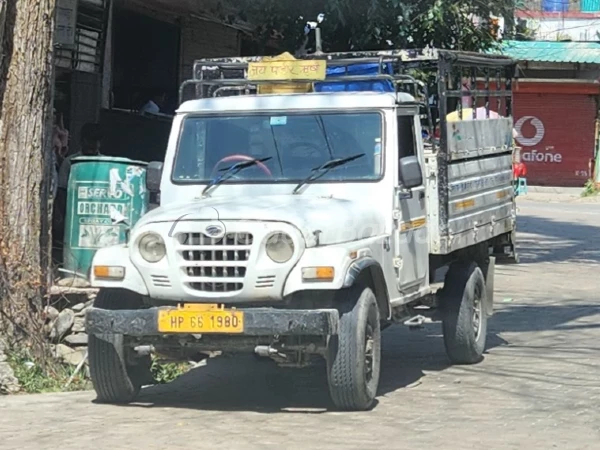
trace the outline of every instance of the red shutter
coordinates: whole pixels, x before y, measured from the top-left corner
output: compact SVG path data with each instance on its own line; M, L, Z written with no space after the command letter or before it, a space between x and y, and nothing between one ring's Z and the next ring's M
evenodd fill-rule
M574 187L582 187L591 176L589 172L589 160L594 157L595 137L596 101L594 96L585 94L543 93L529 93L515 92L514 97L514 119L515 127L520 134L516 144L522 147L521 159L526 164L528 173L528 184L532 185Z

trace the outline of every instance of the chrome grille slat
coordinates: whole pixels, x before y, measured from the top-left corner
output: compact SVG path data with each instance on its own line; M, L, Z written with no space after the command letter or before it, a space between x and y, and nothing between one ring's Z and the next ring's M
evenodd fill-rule
M244 280L243 279L232 277L223 276L221 277L213 277L209 275L204 277L196 276L184 276L182 280L186 283L202 282L205 283L213 282L218 283L238 283Z
M184 264L188 267L198 267L196 268L205 267L215 267L214 261L206 260L199 260L195 261L191 260L186 260ZM247 262L243 261L225 260L216 261L219 263L219 267L245 267Z
M182 250L193 251L201 247L206 251L219 250L223 248L223 245L217 245L213 246L209 245L203 245L197 244L199 245L179 245L179 249ZM229 251L238 251L239 253L243 253L251 246L244 245L226 245Z
M192 289L204 292L234 292L239 291L243 289L243 283L216 283L212 282L208 283L203 283L195 282L193 283L189 283L189 285Z
M233 292L242 290L253 241L253 234L244 232L228 233L221 239L208 236L203 233L181 233L176 236L178 247L178 253L181 257L181 265L184 275L184 283L194 290L205 292Z

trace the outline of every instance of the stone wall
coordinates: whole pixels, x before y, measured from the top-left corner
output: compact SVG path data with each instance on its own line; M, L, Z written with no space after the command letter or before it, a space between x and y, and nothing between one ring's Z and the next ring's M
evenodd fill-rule
M97 293L96 289L75 288L55 286L51 291L49 305L45 309L45 320L44 331L51 345L51 353L57 359L75 367L87 358L87 351L88 337L85 331L85 315L88 309L92 306Z
M0 338L0 394L10 394L17 393L20 389L18 381L15 377L14 373L7 360L7 356L5 352L7 350L7 346L4 341Z
M73 373L83 363L79 370L89 378L89 371L87 365L87 351L88 337L85 331L85 315L88 309L92 306L97 293L97 289L54 286L50 291L47 305L44 310L44 333L49 345L50 354L57 360L73 367ZM7 355L8 347L0 338L0 394L13 394L20 391L20 387L13 370L9 364Z

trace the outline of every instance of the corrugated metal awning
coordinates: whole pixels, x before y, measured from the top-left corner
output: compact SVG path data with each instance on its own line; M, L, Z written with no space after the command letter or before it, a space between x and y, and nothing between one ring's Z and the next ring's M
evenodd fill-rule
M600 43L594 42L563 42L541 41L514 41L508 40L503 42L500 51L495 51L492 53L501 53L514 59L520 61L531 61L540 62L563 63L600 64Z

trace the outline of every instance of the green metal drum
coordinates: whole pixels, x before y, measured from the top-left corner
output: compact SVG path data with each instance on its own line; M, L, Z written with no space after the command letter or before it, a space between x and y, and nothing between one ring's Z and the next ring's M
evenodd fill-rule
M70 275L78 276L90 280L91 263L97 249L125 243L127 238L127 231L148 211L149 195L146 189L146 163L122 158L97 156L83 157L73 158L69 177L63 258L64 270Z

